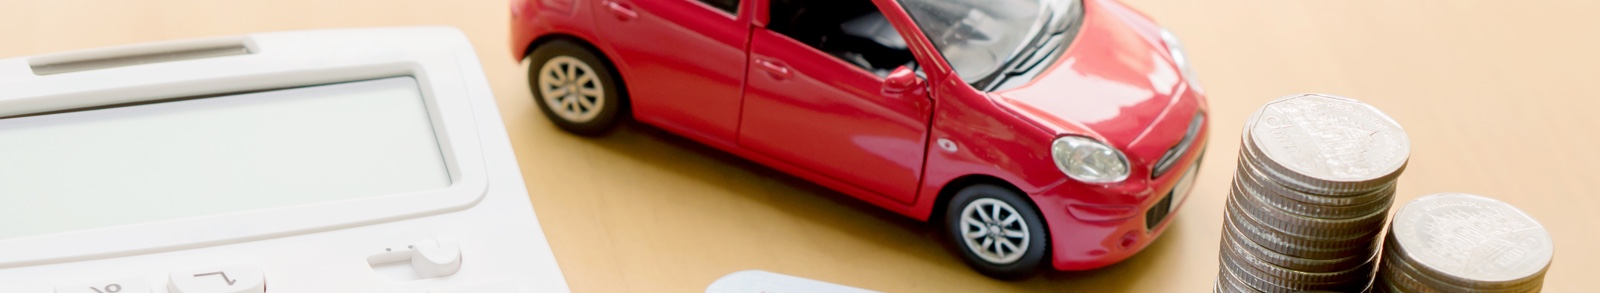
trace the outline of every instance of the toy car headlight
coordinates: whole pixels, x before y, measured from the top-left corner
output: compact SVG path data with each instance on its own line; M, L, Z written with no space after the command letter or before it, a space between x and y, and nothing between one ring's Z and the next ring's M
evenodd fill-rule
M1129 164L1127 158L1119 150L1090 138L1075 136L1067 136L1056 139L1052 144L1051 151L1054 162L1061 171L1073 179L1088 183L1110 183L1119 182L1127 178L1129 174Z
M1160 36L1170 55L1174 63L1179 67L1184 78L1189 83L1191 88L1199 88L1199 84L1186 52L1182 44L1173 33L1165 29L1161 29Z

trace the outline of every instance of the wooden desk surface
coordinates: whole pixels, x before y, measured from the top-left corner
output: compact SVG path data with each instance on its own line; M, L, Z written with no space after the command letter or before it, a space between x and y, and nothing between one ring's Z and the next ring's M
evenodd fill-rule
M1183 37L1209 94L1215 132L1196 190L1166 235L1142 253L1118 265L1088 272L1051 272L1020 282L998 282L973 273L936 241L930 228L828 190L655 130L634 126L600 139L582 139L556 131L533 107L521 67L509 56L506 1L324 0L227 1L211 0L0 0L0 58L148 41L294 29L436 24L460 27L473 40L499 101L540 219L571 288L580 292L699 292L716 278L739 270L760 269L888 292L991 292L1016 291L1137 292L1208 292L1215 277L1222 209L1244 118L1267 100L1292 93L1321 92L1349 96L1374 104L1403 124L1414 142L1410 165L1400 180L1398 202L1445 190L1481 194L1512 203L1544 223L1556 240L1556 259L1544 285L1550 292L1579 292L1591 289L1586 276L1600 269L1600 201L1594 185L1600 182L1600 97L1593 88L1600 84L1599 1L1395 1L1373 0L1329 1L1240 0L1216 1L1127 0Z

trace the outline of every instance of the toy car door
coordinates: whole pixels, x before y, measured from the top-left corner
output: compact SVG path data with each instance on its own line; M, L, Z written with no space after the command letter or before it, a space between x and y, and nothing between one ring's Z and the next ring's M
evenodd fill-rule
M870 1L828 2L827 7L799 7L809 4L775 0L770 2L770 24L752 29L750 54L739 139L740 146L907 204L913 202L922 171L931 102L924 91L893 95L882 93L885 78L881 75L904 64L915 64L903 41ZM876 32L885 34L860 34L851 32ZM866 24L866 28L846 24Z
M713 141L732 142L737 124L745 58L745 45L749 30L748 17L737 16L742 0L599 0L594 17L603 41L609 44L626 81L632 110L638 118L666 128Z

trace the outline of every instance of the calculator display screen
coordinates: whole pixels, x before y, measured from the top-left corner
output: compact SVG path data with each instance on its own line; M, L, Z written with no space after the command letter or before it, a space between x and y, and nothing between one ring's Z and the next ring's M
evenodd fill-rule
M390 78L208 97L0 119L0 239L309 204L445 188L452 183L425 102L414 77Z

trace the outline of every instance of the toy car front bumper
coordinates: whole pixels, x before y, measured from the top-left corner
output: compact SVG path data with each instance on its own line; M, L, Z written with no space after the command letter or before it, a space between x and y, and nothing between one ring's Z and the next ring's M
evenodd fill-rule
M1148 182L1146 187L1106 189L1078 184L1062 184L1033 195L1036 199L1045 198L1054 199L1037 201L1050 229L1052 266L1059 270L1086 270L1107 266L1128 258L1142 250L1160 236L1171 223L1174 214L1192 192L1204 149L1204 140L1190 148L1185 163L1174 168L1183 172L1174 172ZM1129 196L1129 193L1140 193L1131 196L1144 199L1135 204L1099 204L1083 202L1079 198Z

